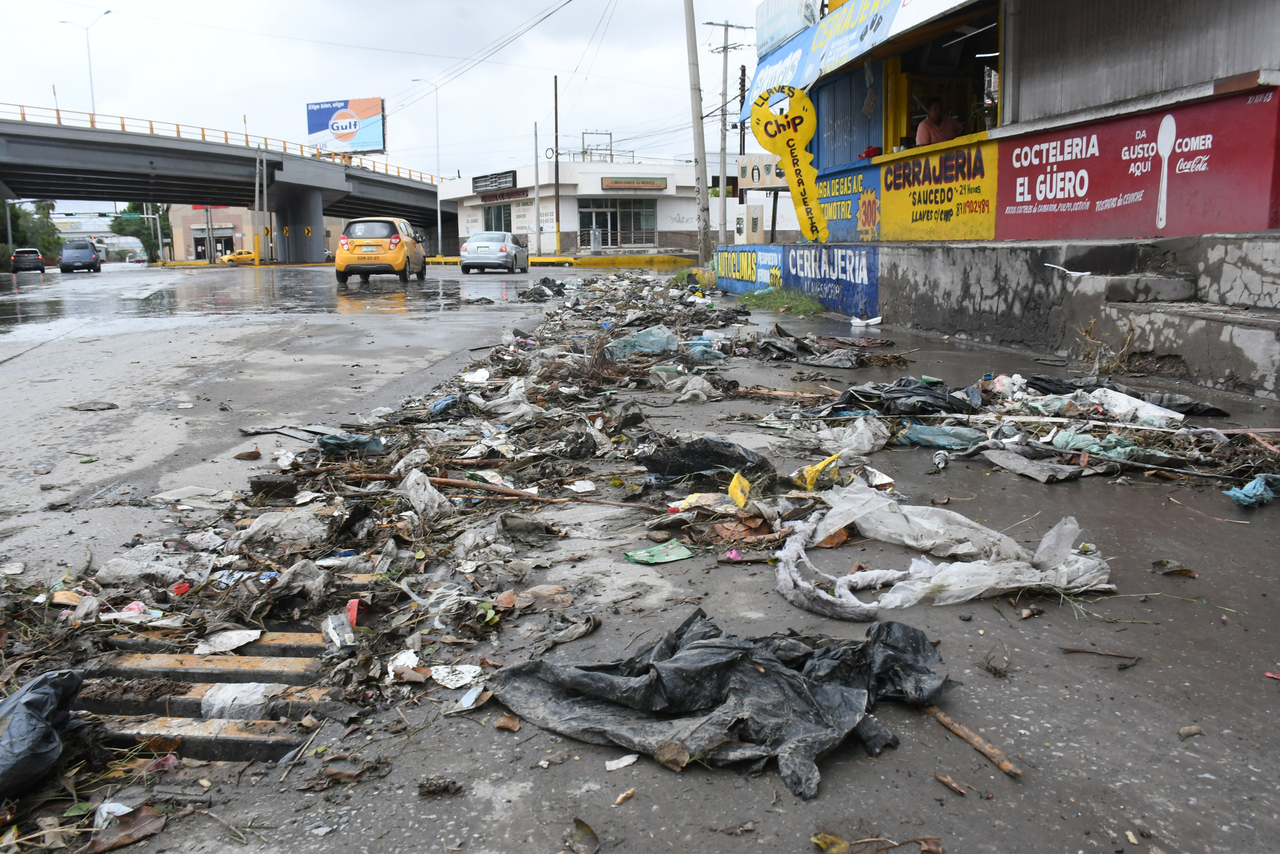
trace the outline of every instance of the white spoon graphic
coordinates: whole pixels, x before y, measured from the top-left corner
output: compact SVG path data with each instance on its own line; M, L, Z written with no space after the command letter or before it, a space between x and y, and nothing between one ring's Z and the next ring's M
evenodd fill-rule
M1158 133L1157 142L1157 150L1162 159L1162 168L1156 218L1156 225L1159 230L1165 228L1167 219L1167 180L1169 155L1173 152L1176 136L1176 123L1173 115L1166 115L1162 120Z

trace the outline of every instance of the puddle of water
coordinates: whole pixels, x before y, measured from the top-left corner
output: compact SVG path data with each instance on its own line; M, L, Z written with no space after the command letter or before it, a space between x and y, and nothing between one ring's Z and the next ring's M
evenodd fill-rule
M497 303L518 302L518 291L527 288L530 282L496 277L451 278L447 275L402 284L394 277L375 277L366 285L355 281L339 286L330 268L197 268L155 269L118 265L105 266L101 274L26 273L0 276L0 335L20 326L90 318L148 318L259 314L331 314L335 313L424 314L460 310L469 299L488 298Z

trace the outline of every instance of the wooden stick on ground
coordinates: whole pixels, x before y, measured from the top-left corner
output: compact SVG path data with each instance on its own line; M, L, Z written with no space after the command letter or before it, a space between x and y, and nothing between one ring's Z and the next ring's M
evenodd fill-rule
M1013 777L1022 777L1023 771L1015 765L996 747L934 706L929 706L924 708L925 713L933 717L944 726L963 739L989 759L1006 774Z
M648 511L654 513L665 513L666 511L662 509L640 504L632 504L596 499L591 499L575 496L565 499L553 499L535 495L515 489L476 481L429 477L429 481L434 485L441 485L470 488L493 492L543 503L562 503L567 500Z

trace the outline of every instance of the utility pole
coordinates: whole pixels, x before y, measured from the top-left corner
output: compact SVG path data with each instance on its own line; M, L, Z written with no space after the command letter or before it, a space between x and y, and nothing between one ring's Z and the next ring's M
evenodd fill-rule
M538 144L537 122L534 122L534 151L535 155L533 163L534 201L534 223L535 235L534 244L535 252L538 256L542 255L541 231L540 160L540 154Z
M560 198L559 140L558 105L558 75L553 78L554 94L554 134L555 156L554 176L555 186L555 217L556 251L557 258L562 254L561 237Z
M695 153L695 185L698 213L698 244L699 266L705 267L709 265L711 256L708 195L704 130L693 0L684 0L685 23L688 58L693 138Z
M719 216L718 245L726 245L727 215L727 120L728 98L727 90L728 70L728 55L730 50L740 47L740 45L729 46L729 29L751 29L748 27L731 24L726 20L723 24L704 22L710 26L723 27L723 46L719 51L722 55L722 83L720 111L720 153L719 176Z
M745 156L745 143L747 123L741 121L741 113L745 108L745 100L747 92L746 65L740 66L739 97L740 104L738 128L740 133L740 145L739 156Z

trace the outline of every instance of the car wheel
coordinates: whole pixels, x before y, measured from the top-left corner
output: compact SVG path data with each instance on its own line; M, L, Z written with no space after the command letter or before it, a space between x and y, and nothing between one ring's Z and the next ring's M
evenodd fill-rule
M64 266L60 266L59 268L61 273L66 274L70 272L69 268L68 268Z
M337 282L341 285L346 285L348 281L349 275L344 272L336 272L336 278Z
M467 275L471 272L470 268L464 265L460 265L460 271L462 275Z
M369 283L370 279L370 274L360 274L359 278L361 283L365 284Z
M39 272L43 275L46 271L44 266L43 265L39 268Z
M402 284L408 284L410 276L409 271L409 263L406 258L405 266L396 274Z
M426 273L426 266L425 257L416 275L417 280L420 284L425 281Z

